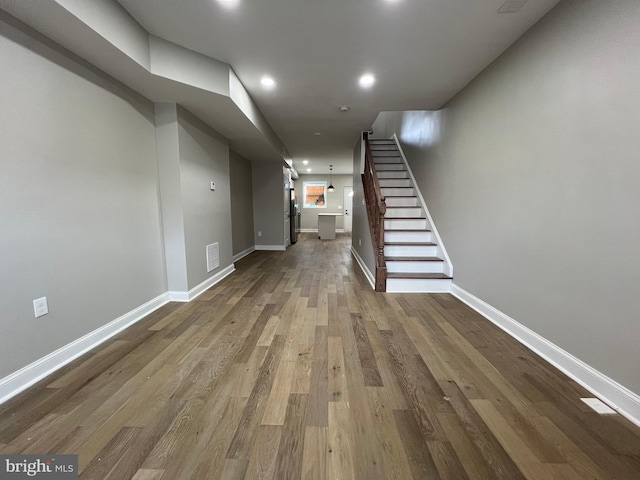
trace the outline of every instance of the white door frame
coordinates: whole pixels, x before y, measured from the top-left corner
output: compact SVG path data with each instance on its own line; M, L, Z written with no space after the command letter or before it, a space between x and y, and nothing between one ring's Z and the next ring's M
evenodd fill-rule
M353 186L344 186L343 189L343 205L344 233L352 233L353 204Z

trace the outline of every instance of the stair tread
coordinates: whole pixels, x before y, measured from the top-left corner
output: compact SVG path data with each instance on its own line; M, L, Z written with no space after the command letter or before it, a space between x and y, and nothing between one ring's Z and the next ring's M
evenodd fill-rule
M385 215L384 219L387 220L426 220L426 217L386 217Z
M402 232L406 232L417 233L419 232L428 233L432 231L429 229L404 229L384 228L385 232L395 232L393 233ZM405 218L407 217L403 217L401 218Z
M443 258L436 257L432 257L426 256L428 257L385 257L386 262L400 262L404 261L419 262L444 262Z
M420 209L423 207L419 206L414 206L410 205L404 206L391 206L387 205L387 209L411 209L411 208L416 209Z
M387 272L387 279L443 279L451 279L453 278L443 273L432 273L410 272Z
M395 246L435 246L438 244L431 242L385 242L384 245Z

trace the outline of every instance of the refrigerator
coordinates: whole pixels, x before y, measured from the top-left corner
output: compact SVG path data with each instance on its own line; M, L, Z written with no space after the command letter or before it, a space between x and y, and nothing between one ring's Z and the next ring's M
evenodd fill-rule
M295 244L297 241L298 233L300 229L300 206L297 200L296 189L290 189L290 206L289 210L290 228L290 238L291 244Z

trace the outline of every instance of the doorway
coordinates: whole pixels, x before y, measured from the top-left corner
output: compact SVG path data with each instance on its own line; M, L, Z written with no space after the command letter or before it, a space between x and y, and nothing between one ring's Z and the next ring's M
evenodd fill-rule
M353 186L345 186L343 190L343 197L344 212L343 210L344 218L344 232L350 234L352 231L352 217L353 195Z

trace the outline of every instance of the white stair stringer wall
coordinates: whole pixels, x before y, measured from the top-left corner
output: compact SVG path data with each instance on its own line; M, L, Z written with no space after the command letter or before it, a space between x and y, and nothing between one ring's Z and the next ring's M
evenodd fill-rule
M395 141L396 145L405 165L405 167L414 187L416 194L423 209L426 215L429 227L432 231L434 237L434 241L437 245L438 249L438 256L441 256L445 260L444 264L445 268L443 273L447 274L448 276L453 277L453 266L444 246L444 244L438 232L419 188L415 187L416 183L415 178L405 156L396 134L394 133L391 138Z
M379 182L387 207L385 218L385 256L387 268L387 292L414 292L425 293L450 292L452 283L452 265L439 237L420 191L416 187L415 179L395 136L388 139L372 139L370 143Z

